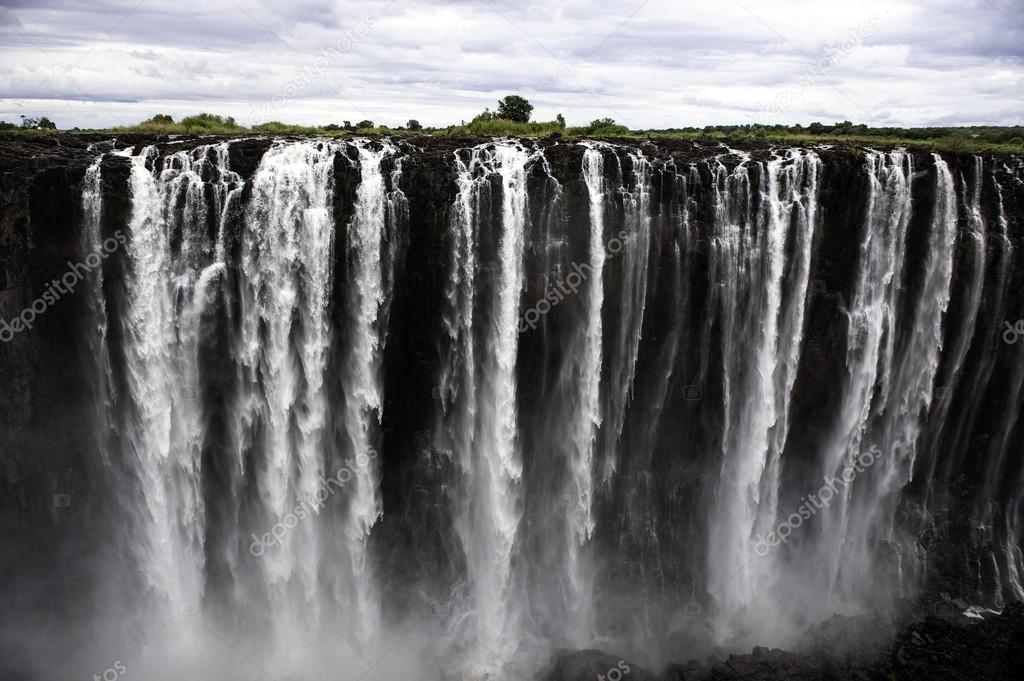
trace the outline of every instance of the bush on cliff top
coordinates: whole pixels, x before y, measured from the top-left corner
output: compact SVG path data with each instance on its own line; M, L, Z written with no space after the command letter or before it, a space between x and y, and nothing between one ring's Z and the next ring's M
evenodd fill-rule
M575 136L602 136L606 137L615 136L626 136L631 134L630 130L627 126L615 123L614 119L606 118L593 120L588 126L567 128L566 133Z
M904 146L965 153L1024 153L1024 126L993 127L987 126L952 128L873 128L845 121L832 125L813 123L807 126L764 125L756 124L675 128L655 130L632 130L608 118L597 119L584 126L568 127L560 114L551 122L523 122L506 119L487 109L467 123L439 128L421 126L412 119L408 128L368 127L372 121L360 121L361 129L347 121L342 125L301 126L272 121L249 127L239 125L232 117L206 113L188 116L176 122L170 115L159 114L134 126L123 126L105 130L73 130L68 132L98 132L164 134L204 134L237 135L242 134L344 136L353 134L397 136L411 134L500 137L541 137L558 133L571 138L612 138L665 140L680 139L714 143L744 141L785 145L805 145L821 143ZM48 134L55 131L0 123L0 129L21 134Z
M513 120L502 117L497 113L492 113L488 108L473 118L469 124L463 123L457 126L451 126L439 130L442 134L451 135L511 136L531 137L548 135L554 133L562 133L565 129L565 122L560 113L554 121L542 122L526 122Z
M133 126L123 126L112 129L118 132L135 132L165 134L229 134L243 132L247 129L237 124L233 117L223 117L219 115L207 113L201 113L185 117L176 123L170 115L158 114L147 120Z

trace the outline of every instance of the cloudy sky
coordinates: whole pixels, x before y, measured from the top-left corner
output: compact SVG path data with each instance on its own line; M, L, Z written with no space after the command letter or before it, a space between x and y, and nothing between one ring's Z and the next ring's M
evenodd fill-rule
M291 0L0 0L0 119L47 115L62 127L96 127L137 122L159 112L179 116L204 110L234 116L243 123L277 120L313 125L364 119L399 126L412 117L430 126L466 120L508 93L521 93L535 105L534 119L549 119L561 112L571 125L606 116L636 128L757 122L833 122L846 119L877 125L1024 124L1024 0L715 0L707 3L684 0L392 0L347 1Z

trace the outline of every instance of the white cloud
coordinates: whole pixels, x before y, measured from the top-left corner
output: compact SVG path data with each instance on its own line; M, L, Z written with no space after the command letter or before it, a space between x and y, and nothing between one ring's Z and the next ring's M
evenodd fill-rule
M281 104L272 117L305 124L371 119L394 125L413 117L428 125L467 120L505 94L522 93L534 102L538 119L563 113L571 124L609 116L639 128L751 122L760 109L797 84L805 70L874 16L879 27L771 118L783 123L838 118L887 125L1014 123L1024 106L1024 8L1006 2L934 0L864 0L854 3L753 0L721 0L715 3L575 1L563 3L512 0L355 2L209 0L171 3L164 0L80 2L4 2L0 9L0 117L47 115L63 126L100 126L137 121L162 112L178 116L206 109L245 120L315 65L321 47L348 46Z

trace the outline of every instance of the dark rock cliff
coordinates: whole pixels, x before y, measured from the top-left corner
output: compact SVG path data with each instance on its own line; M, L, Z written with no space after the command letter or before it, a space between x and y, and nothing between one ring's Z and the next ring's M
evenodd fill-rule
M651 597L685 588L701 601L707 558L690 547L709 544L706 514L718 470L706 457L722 427L720 415L701 406L723 400L714 383L701 379L722 366L723 347L705 345L709 292L709 256L715 210L712 157L732 168L742 159L721 149L687 142L626 143L605 155L605 173L626 187L637 184L635 162L627 152L639 149L650 163L652 236L646 277L647 305L636 362L637 404L664 406L652 433L641 418L624 423L622 473L632 484L602 490L599 527L617 528L594 539L608 555L627 555L598 577L603 584L644 585ZM0 347L0 541L19 549L0 558L0 590L29 574L37 586L18 593L21 605L52 608L53 615L78 606L96 563L75 563L74 555L94 552L96 517L118 520L99 468L99 432L91 390L95 360L85 339L95 321L80 297L68 294ZM408 205L407 234L396 235L401 250L388 329L382 450L384 521L375 531L374 548L393 568L389 584L412 584L432 575L457 573L444 496L455 473L450 459L428 450L438 370L443 359L441 314L452 244L449 214L458 191L453 160L458 151L487 141L478 138L403 138L400 183ZM83 260L81 184L90 164L104 151L154 144L162 154L220 140L0 135L0 318L10 320L25 309L74 263ZM1020 346L992 344L991 382L980 392L951 393L950 420L974 407L979 415L970 429L932 424L932 447L917 462L921 470L899 501L908 528L921 531L930 556L926 586L980 599L994 594L1001 579L994 540L970 526L986 474L985 451L1004 419L1011 378L1021 358ZM833 379L846 373L847 315L857 275L860 243L869 191L862 149L821 148L820 226L814 237L802 359L795 379L789 450L819 452L840 396ZM585 260L588 204L580 145L549 139L528 143L544 149L545 163L530 166L525 301L541 300L560 263ZM544 442L529 439L558 417L550 371L565 351L557 342L578 320L580 309L566 304L521 338L518 361L520 426L524 434L524 486L548 489L555 485L542 465ZM1024 169L1019 158L985 156L980 209L994 244L1001 204L1015 254L1024 253ZM984 345L1010 321L1024 317L1024 261L992 244L987 262L1009 263L1005 281L988 274L983 285L976 338ZM929 153L914 151L914 212L908 234L908 267L900 305L913 306L931 226L936 176ZM126 227L131 209L129 158L111 154L102 163L103 237ZM360 179L357 160L339 152L335 159L334 221L347 225ZM950 343L964 311L973 260L959 247L954 261L953 293L945 323ZM252 137L231 142L229 165L244 181L252 177L272 140ZM795 461L783 469L784 504L794 507L818 477L812 466ZM125 257L117 252L103 264L104 297L115 304L123 295ZM223 434L209 433L204 468L211 493L232 473L214 453ZM212 360L205 366L207 401L215 406L235 377ZM345 258L334 258L332 325L345 324ZM961 195L977 173L974 156L944 153ZM1008 463L993 506L1010 504L1024 461L1019 455ZM694 234L681 241L672 221L685 209L692 217ZM525 533L548 522L546 508L526 508ZM604 274L608 290L619 291L627 274L614 262ZM497 258L494 232L482 235L483 268ZM611 302L604 310L605 334L618 325L624 309ZM569 218L560 223L547 213L556 190ZM226 514L207 529L211 546L227 541L216 532L230 522ZM609 230L622 224L622 196L613 200ZM943 503L936 504L925 481L941 478ZM208 569L214 581L231 569L211 557ZM389 561L385 554L400 546L417 560ZM230 331L219 327L206 342L220 348ZM113 319L107 333L116 348L124 331ZM970 354L964 372L981 372L982 359ZM970 217L960 200L957 230L962 233ZM754 160L769 158L770 148L744 149ZM239 234L228 234L227 250L237 255ZM1020 443L1022 425L1012 418L1010 436ZM683 190L676 178L689 172L697 178ZM114 360L115 385L129 380ZM892 329L899 344L910 329ZM643 510L623 518L623 510L643 505ZM734 678L706 672L693 678ZM238 301L219 301L226 310Z

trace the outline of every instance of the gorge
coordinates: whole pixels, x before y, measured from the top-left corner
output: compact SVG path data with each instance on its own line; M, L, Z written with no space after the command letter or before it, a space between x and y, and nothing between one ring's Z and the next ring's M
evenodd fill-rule
M913 602L933 616L953 607L984 619L1024 598L1024 255L1024 160L1018 156L821 145L794 148L671 141L446 138L82 137L1 138L0 293L0 492L5 500L0 532L7 547L0 584L10 603L1 654L14 678L87 678L119 663L139 678L336 679L540 679L560 652L597 648L653 670L720 651L763 645L791 649L829 618L891 615Z

